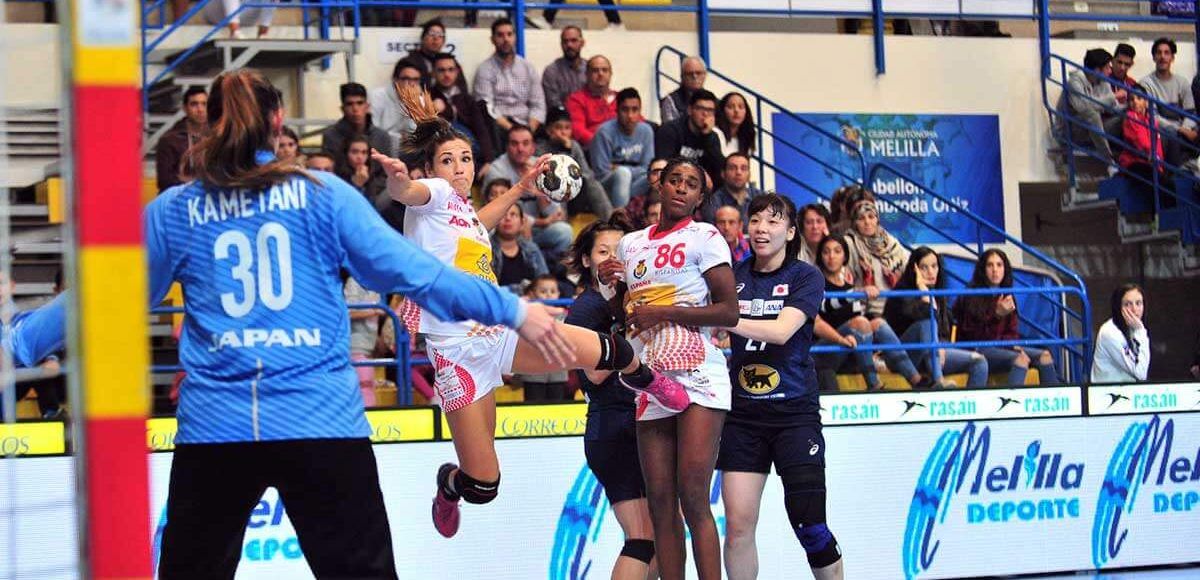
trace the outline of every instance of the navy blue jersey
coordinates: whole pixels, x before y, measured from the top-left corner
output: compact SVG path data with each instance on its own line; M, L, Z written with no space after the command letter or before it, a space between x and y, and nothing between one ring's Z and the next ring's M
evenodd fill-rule
M635 410L634 393L618 384L616 372L612 373L600 386L589 381L583 371L576 371L580 380L580 384L587 396L589 418L598 412L615 411L628 414L631 421ZM589 288L576 298L565 320L566 324L582 327L601 333L611 333L616 321L611 312L608 303L599 292ZM591 431L591 421L589 421L589 431Z
M731 333L732 354L729 363L733 394L732 409L728 417L729 421L744 421L767 425L820 424L818 386L813 361L809 352L813 342L814 320L824 296L825 279L816 268L804 262L793 259L774 272L756 272L752 270L753 260L745 260L734 267L741 319L774 320L785 307L793 307L804 313L808 319L784 345L775 345L753 340Z
M479 278L458 271L419 248L386 225L361 194L334 175L314 171L315 182L298 176L262 190L221 189L194 182L168 189L145 209L145 236L150 272L150 303L159 303L174 280L182 283L186 312L180 344L180 361L188 374L181 390L176 443L206 443L294 439L367 437L370 433L354 371L349 362L349 317L338 272L343 266L366 288L382 293L401 293L444 320L474 319L486 324L517 325L525 312L514 296ZM260 164L272 158L260 153Z

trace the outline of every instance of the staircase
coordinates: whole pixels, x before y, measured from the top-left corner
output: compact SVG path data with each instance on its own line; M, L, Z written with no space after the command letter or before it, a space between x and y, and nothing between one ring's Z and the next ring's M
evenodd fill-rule
M59 125L59 108L55 105L40 107L9 107L0 109L0 156L7 156L7 168L0 176L0 188L10 188L30 186L42 180L56 171L55 167L61 151L61 139Z

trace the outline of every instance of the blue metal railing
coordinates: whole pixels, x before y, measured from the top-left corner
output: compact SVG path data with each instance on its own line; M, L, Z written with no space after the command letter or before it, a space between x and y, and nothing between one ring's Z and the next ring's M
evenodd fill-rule
M1174 105L1162 102L1154 96L1124 85L1120 81L1096 71L1088 71L1082 65L1052 53L1048 59L1051 71L1059 71L1059 78L1049 75L1043 78L1042 89L1043 104L1056 128L1056 139L1063 148L1069 182L1072 187L1077 186L1076 152L1097 160L1114 169L1118 174L1150 187L1156 215L1161 212L1164 194L1177 204L1200 211L1200 205L1174 187L1175 178L1182 178L1194 187L1196 183L1195 175L1186 168L1170 163L1159 155L1160 144L1172 144L1192 153L1188 158L1200 153L1200 147L1158 127L1157 119L1166 111L1169 117L1190 121L1200 128L1200 116ZM1113 135L1080 119L1069 111L1071 97L1085 100L1112 115L1119 116L1147 128L1150 135L1150 149L1144 152L1125 140L1123 135ZM1147 122L1125 117L1125 110L1100 101L1086 94L1076 92L1070 86L1069 75L1079 73L1125 89L1131 98L1135 95L1148 101ZM1090 136L1096 135L1116 144L1116 149L1124 148L1137 152L1148 166L1154 168L1149 178L1129 171L1088 144L1078 143L1072 134L1072 129L1080 129ZM1049 102L1049 86L1058 86L1061 90L1062 108ZM1168 185L1162 184L1161 173L1172 178Z

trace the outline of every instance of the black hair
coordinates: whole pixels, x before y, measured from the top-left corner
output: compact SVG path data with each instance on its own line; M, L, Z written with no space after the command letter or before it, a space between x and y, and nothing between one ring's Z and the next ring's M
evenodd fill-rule
M818 214L825 221L827 226L830 224L831 218L830 211L825 205L818 203L811 203L813 204L808 204L799 209L798 216L800 224L803 225L804 217L810 211Z
M928 246L920 246L913 251L895 288L899 290L908 290L917 289L917 266L921 260L930 255L934 255L937 259L938 269L938 276L935 284L931 289L941 289L945 287L945 270L942 258L938 253ZM944 304L945 298L938 297L939 304Z
M641 101L641 97L639 92L634 87L628 87L619 91L616 96L615 101L618 109L623 101L630 99L638 99L640 105Z
M532 138L534 133L532 129L528 126L520 123L513 123L512 127L506 132L504 137L504 141L506 145L510 137L514 132L525 131L529 132Z
M817 245L816 255L814 257L817 267L823 274L831 274L835 273L827 269L823 259L823 250L826 245L830 243L837 243L842 247L843 253L843 267L845 267L849 256L849 249L848 245L842 237L836 236L831 236L827 235L820 240Z
M756 147L756 128L752 111L750 110L748 100L741 93L731 92L722 97L716 108L716 125L729 140L735 136L738 140L739 150L746 152L754 151ZM746 108L746 116L742 123L738 126L736 135L730 135L730 121L724 114L725 106L734 98L741 98Z
M434 55L431 61L435 63L442 60L453 60L456 66L460 66L455 55L451 53L447 52L441 52Z
M701 89L692 93L687 104L691 106L695 105L698 101L705 100L713 102L715 106L719 101L715 94L705 89Z
M1127 342L1130 338L1132 333L1125 320L1122 311L1122 302L1125 295L1130 292L1135 290L1142 294L1144 299L1145 293L1140 285L1133 283L1125 283L1116 288L1111 295L1110 300L1110 305L1111 317L1114 324L1126 338Z
M327 159L332 162L337 163L337 161L334 156L329 153L325 151L317 151L306 155L306 158L310 160L314 158L323 158Z
M427 35L432 28L438 27L445 31L446 27L440 18L434 18L421 25L421 32L420 37L423 38Z
M485 200L492 188L499 186L503 186L511 189L513 185L512 181L507 178L502 177L491 180L483 189L483 193Z
M359 83L353 82L349 82L341 85L339 89L339 96L340 100L343 104L348 97L359 97L368 98L368 93L366 87Z
M424 79L425 73L424 68L417 63L405 57L397 62L393 69L391 79L394 81L399 80L401 71L405 69L413 69L418 71L421 75L422 79Z
M595 274L591 267L584 266L583 258L589 256L594 247L597 234L608 231L617 231L625 234L634 230L634 224L624 209L620 208L614 210L608 219L594 221L580 230L567 254L567 265L581 275L580 283L591 285L595 282Z
M1133 46L1125 43L1120 43L1115 47L1114 56L1127 56L1131 59L1136 58L1136 51Z
M1169 38L1165 37L1160 37L1155 40L1152 45L1152 54L1157 51L1157 47L1161 44L1166 44L1169 48L1172 55L1177 54L1177 45L1175 41Z
M507 25L508 26L514 26L513 22L510 18L506 17L502 17L497 19L492 23L490 28L491 32L491 36L495 36L499 27Z
M1009 288L1013 287L1013 275L1011 263L1007 255L1001 250L993 248L986 251L980 255L974 267L972 275L967 288L991 288L986 271L986 263L991 256L998 256L1002 262L1005 270L1004 275L998 287ZM963 302L964 312L974 320L985 320L994 309L997 299L1001 296L995 295L976 295L974 296L964 296L958 299Z
M415 129L401 139L401 151L407 154L419 156L426 167L432 167L437 148L443 144L455 140L460 140L466 143L471 143L470 138L456 129L446 120L439 116L434 106L432 97L429 92L406 86L401 89L399 96L402 106L416 125Z
M665 182L666 177L670 174L673 169L685 165L690 166L696 170L699 176L701 192L701 200L698 208L707 204L712 193L708 186L707 172L694 160L682 157L674 157L667 160L667 164L663 169L660 175L660 183Z
M764 211L768 211L774 216L786 217L789 227L796 229L792 239L786 242L785 251L785 257L797 260L802 247L803 241L795 203L789 197L773 192L766 192L755 197L750 201L745 218L748 224L751 216ZM755 254L752 245L751 254Z
M1112 55L1106 50L1102 48L1094 48L1086 51L1083 63L1085 68L1091 70L1099 70L1112 61Z
M721 168L725 169L728 165L729 160L736 157L740 157L746 160L747 164L749 164L751 160L749 155L745 153L739 152L733 152L726 156Z
M296 142L298 149L300 141L298 134L292 128L288 127L283 127L281 132L283 136L287 137L291 139Z
M186 106L191 97L198 95L207 95L207 91L204 87L200 86L191 86L183 94L182 103Z

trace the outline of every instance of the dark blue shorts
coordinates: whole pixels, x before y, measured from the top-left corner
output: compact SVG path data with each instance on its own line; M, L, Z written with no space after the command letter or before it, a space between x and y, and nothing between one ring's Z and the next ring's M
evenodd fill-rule
M716 468L725 471L749 472L768 474L773 463L777 473L786 468L801 465L825 466L825 445L820 425L806 425L779 427L758 425L737 421L726 421L723 429Z
M624 501L646 497L644 480L639 460L636 432L636 424L632 411L626 412L602 412L589 415L588 426L584 439L584 447L587 464L601 484L610 503L614 504Z

